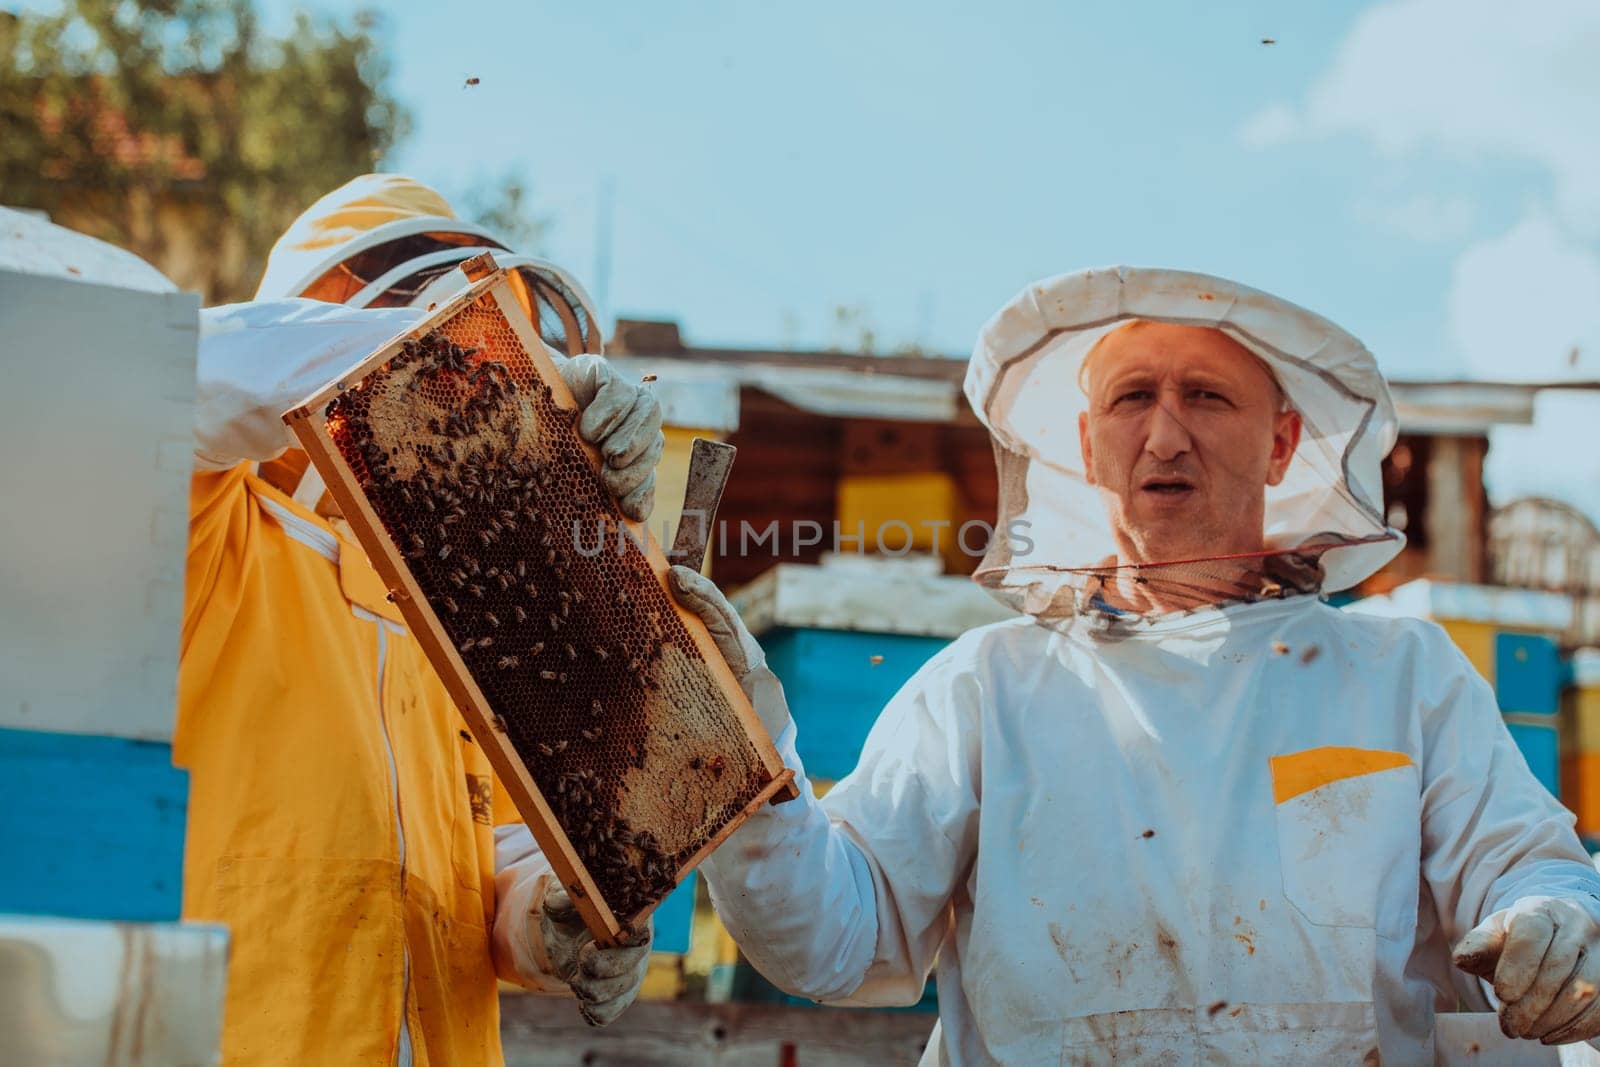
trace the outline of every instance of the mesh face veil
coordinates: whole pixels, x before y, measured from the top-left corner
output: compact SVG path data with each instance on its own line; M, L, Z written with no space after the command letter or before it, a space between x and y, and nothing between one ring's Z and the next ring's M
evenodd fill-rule
M564 356L601 352L602 340L592 302L574 277L553 263L511 253L503 243L482 227L455 218L448 204L434 191L402 175L370 174L356 178L323 197L300 216L274 246L256 298L305 297L357 307L426 307L443 302L469 284L459 265L484 251L495 251L498 264L514 272L514 289L548 345Z
M977 580L1012 608L1047 621L1087 617L1121 625L1207 606L1350 588L1378 570L1403 548L1404 536L1384 523L1380 466L1398 434L1392 401L1372 354L1352 335L1304 308L1224 279L1177 271L1116 267L1063 275L1031 285L982 328L965 380L966 397L993 436L1000 483L1000 515ZM1272 443L1288 409L1298 414L1299 440ZM1163 330L1133 333L1135 322L1165 325Z

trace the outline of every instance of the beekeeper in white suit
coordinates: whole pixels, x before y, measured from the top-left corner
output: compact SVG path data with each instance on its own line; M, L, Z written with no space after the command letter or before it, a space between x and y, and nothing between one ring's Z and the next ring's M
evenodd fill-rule
M1497 1006L1506 1032L1557 1044L1600 1033L1600 879L1574 834L1572 817L1535 781L1502 725L1490 690L1436 625L1341 613L1316 595L1352 587L1391 559L1404 542L1383 524L1379 464L1397 434L1391 401L1371 354L1343 329L1290 303L1221 279L1162 270L1109 269L1061 276L1028 288L984 327L967 374L966 394L995 437L1003 490L999 529L1022 519L1034 552L997 542L978 577L1025 616L970 632L927 662L879 716L856 770L819 802L806 787L798 803L762 808L703 867L718 911L749 960L783 989L825 1002L866 1005L912 1004L936 970L940 1017L925 1063L1432 1063L1436 1011ZM677 567L677 595L710 623L789 765L799 770L795 725L758 647L711 583Z

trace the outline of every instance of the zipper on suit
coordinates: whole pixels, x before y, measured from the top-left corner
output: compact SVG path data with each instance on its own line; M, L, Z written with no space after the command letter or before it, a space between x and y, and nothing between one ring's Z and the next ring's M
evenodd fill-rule
M406 846L401 816L397 764L387 722L384 679L386 667L389 621L352 603L353 614L375 625L378 640L377 687L377 704L380 729L388 762L399 866L400 892L404 897ZM309 521L264 494L257 492L255 498L292 539L314 550L335 564L339 563L340 545L337 537L317 524ZM406 939L402 901L403 978L396 1060L397 1067L412 1067L414 1056L407 1018L410 974L409 946Z
M390 771L391 794L395 815L395 829L399 867L400 891L403 899L405 888L406 847L401 815L397 765L389 732L385 702L386 691L384 682L387 654L387 627L383 619L374 617L378 639L377 692L380 727ZM400 1006L400 1024L396 1060L399 1067L411 1067L413 1056L407 1018L408 1012L410 966L409 945L405 941L404 906L402 898L403 978Z

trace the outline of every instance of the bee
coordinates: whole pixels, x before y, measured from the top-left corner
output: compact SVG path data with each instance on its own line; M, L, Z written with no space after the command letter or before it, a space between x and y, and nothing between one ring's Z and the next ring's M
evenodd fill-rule
M520 664L518 657L510 654L505 656L501 656L497 662L500 669L516 669Z
M545 647L545 643L541 641L535 643L531 648L529 654L532 656L537 656L542 653Z
M566 643L564 646L564 651L569 661L574 661L577 657L577 651L571 643Z
M608 660L609 655L606 649L602 646L596 645L592 650L594 654L600 662L604 662Z
M598 699L591 700L590 711L592 716L598 717L602 714L603 710L602 702Z
M557 672L550 670L542 670L538 673L541 680L548 681L555 681L558 677Z
M464 654L473 650L478 644L477 640L473 638L467 638L459 647L460 652Z
M484 636L479 639L478 644L479 648L482 649L490 647L493 643L492 637Z
M458 606L453 599L447 596L442 599L442 603L451 615L457 614L459 610Z
M450 545L446 543L439 548L438 557L441 561L449 559L452 549Z
M497 713L493 715L493 725L495 730L501 733L507 733L508 731L504 718Z
M580 730L580 733L586 741L593 742L597 741L602 734L602 729L598 726L591 729L588 728Z
M497 629L500 627L500 619L492 612L484 612L484 619L493 627Z
M549 744L542 742L537 742L536 747L541 756L548 758L554 755L554 750Z
M518 624L524 624L527 620L527 613L519 604L512 607L514 615Z

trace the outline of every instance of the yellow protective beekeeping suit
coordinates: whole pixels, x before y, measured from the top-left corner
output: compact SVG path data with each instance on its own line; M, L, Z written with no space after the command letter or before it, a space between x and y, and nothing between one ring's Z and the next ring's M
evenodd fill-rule
M233 937L223 1032L227 1064L501 1063L497 982L490 946L495 910L494 809L515 822L515 809L497 798L492 772L358 544L291 495L304 453L256 468L287 444L277 413L335 372L295 364L310 336L340 329L321 320L293 337L266 314L263 334L216 368L202 358L174 761L191 772L182 913L187 919L225 923ZM449 230L451 209L433 191L399 175L367 175L329 194L305 213L274 248L260 298L296 297L359 250L420 229ZM359 358L392 324L342 357ZM229 318L250 327L252 305L244 305Z
M228 1064L392 1063L401 1057L402 1030L416 1064L500 1063L497 987L488 943L494 908L493 774L361 550L322 519L241 466L194 475L174 760L191 774L183 911L186 919L225 922L233 935L223 1039Z

